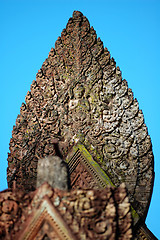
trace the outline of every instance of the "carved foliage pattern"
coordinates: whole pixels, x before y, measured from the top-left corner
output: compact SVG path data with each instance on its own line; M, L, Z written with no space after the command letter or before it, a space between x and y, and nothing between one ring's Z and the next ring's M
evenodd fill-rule
M10 239L11 235L10 234L11 231L14 227L16 223L22 215L22 211L25 211L26 207L27 208L31 201L31 197L29 193L27 196L24 192L20 191L17 192L8 190L9 191L4 191L0 193L0 239ZM24 216L23 218L22 216L22 223L25 219ZM16 232L16 227L15 230ZM23 202L22 200L23 198Z
M27 236L35 236L35 239L42 239L48 236L52 239L61 239L57 233L59 228L59 220L55 223L52 224L52 221L47 221L52 214L50 209L47 214L44 212L47 218L41 219L43 214L41 207L46 199L55 208L60 218L65 222L65 226L76 237L73 239L98 239L102 240L107 239L132 239L131 224L131 218L130 207L128 199L126 196L126 191L124 186L120 186L119 188L113 188L109 187L101 190L72 190L71 193L56 189L53 190L48 184L44 184L34 192L30 192L30 194L23 194L18 191L15 193L11 191L0 193L0 199L3 204L0 205L0 209L1 213L0 218L0 230L1 228L0 237L2 239L24 239L24 233L27 228ZM4 213L8 213L8 217L4 217ZM38 218L36 213L41 212ZM36 228L38 224L41 228ZM10 199L8 203L4 203ZM65 232L65 228L61 231ZM38 223L42 221L42 224Z
M126 183L130 197L130 201L134 204L139 214L142 215L146 210L152 189L153 175L153 159L151 147L151 141L146 128L142 111L139 108L137 100L134 99L132 91L128 86L127 81L122 79L121 72L107 49L103 47L102 41L98 38L94 29L90 25L86 17L79 12L75 11L69 20L66 27L50 52L48 57L44 62L36 77L36 81L32 81L31 89L27 94L16 121L16 126L14 126L10 143L10 152L8 158L8 183L11 187L13 180L17 180L17 186L28 191L35 189L36 181L37 163L39 158L43 158L47 155L55 155L54 143L55 139L59 141L59 147L64 159L71 147L78 141L83 142L89 152L91 152L94 158L111 177L112 181L117 185L123 181ZM102 161L97 158L96 151L101 157Z

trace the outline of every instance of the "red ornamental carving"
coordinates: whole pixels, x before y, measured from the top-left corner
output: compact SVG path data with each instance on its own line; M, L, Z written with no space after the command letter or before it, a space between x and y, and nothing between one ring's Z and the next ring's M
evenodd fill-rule
M46 182L34 192L30 192L29 194L21 193L21 194L8 191L0 193L0 199L9 197L15 200L8 201L5 206L5 199L3 202L3 206L0 210L6 212L13 218L12 225L8 226L10 218L4 218L0 214L0 224L2 231L0 233L0 239L44 239L44 237L51 239L102 239L116 239L116 236L120 235L127 239L131 239L132 235L131 226L132 220L131 218L130 207L124 186L119 187L117 190L109 187L101 190L73 190L69 192L51 188ZM125 224L125 228L121 227L121 232L119 232L119 219L123 218L123 223ZM22 209L19 213L17 206Z
M36 81L33 81L25 99L25 103L22 103L21 109L16 121L16 126L13 127L12 136L10 143L10 152L8 156L8 164L7 177L9 188L13 187L13 182L16 181L17 193L19 189L24 191L24 195L29 199L30 195L36 189L38 160L50 155L54 156L58 155L65 160L73 150L77 143L81 143L102 171L97 170L92 172L93 168L88 165L88 156L80 162L73 158L69 167L71 171L73 167L75 169L70 174L72 188L91 188L106 187L107 183L118 187L121 182L125 182L129 198L133 208L141 219L144 220L146 216L151 196L153 185L153 157L151 141L147 131L142 111L139 108L137 100L133 96L132 90L128 88L127 81L122 78L120 68L116 66L116 62L111 57L108 49L103 47L103 42L97 36L94 28L90 26L88 19L79 12L74 10L73 17L69 19L66 27L62 32L48 56L36 76ZM88 238L93 238L104 239L107 235L109 240L115 238L114 218L105 222L103 220L107 211L104 210L102 215L97 217L94 222L87 220L89 225L85 222L87 218L83 219L73 220L69 211L67 221L73 223L69 226L78 239L78 233L80 238L86 233ZM17 216L21 216L22 222L28 217L33 206L29 204L28 199L21 204L17 204L18 200L7 198L1 201L0 223L2 227L1 234L7 236L17 220ZM81 200L81 203L76 205L78 210L80 206L87 212L87 207L89 202ZM85 230L83 223L80 233L76 221L86 223L87 229L94 229L94 231ZM27 214L21 214L23 203L32 208L27 210ZM120 219L119 223L119 229L125 232L125 224ZM119 202L120 206L116 211L120 214L124 212L123 205ZM42 229L50 228L55 229L46 221ZM19 231L17 222L13 231L13 235ZM102 170L107 179L105 183L103 176ZM46 232L43 237L45 238L49 237ZM60 215L64 216L59 208ZM112 229L111 236L109 229ZM79 215L84 214L79 211ZM127 236L131 236L129 231ZM77 231L73 230L72 225ZM80 157L83 159L83 153ZM115 204L111 203L110 207ZM112 212L108 219L112 216Z

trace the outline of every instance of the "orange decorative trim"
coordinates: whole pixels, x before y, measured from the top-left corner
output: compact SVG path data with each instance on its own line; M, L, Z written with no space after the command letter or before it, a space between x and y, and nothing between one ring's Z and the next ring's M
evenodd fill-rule
M27 226L23 232L20 235L18 239L23 240L33 240L41 229L45 221L49 222L51 226L54 230L57 236L61 240L75 240L75 236L72 233L67 224L66 224L61 216L57 210L52 204L47 196L46 195L43 199L41 204L39 208L35 210L32 216L29 216L29 218L27 221ZM48 232L46 233L50 235ZM46 234L45 232L44 235Z

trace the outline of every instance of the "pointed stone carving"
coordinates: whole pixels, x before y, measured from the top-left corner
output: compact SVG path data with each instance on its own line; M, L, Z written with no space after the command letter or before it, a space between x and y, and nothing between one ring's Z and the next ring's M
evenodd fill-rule
M152 190L153 180L153 158L151 141L146 128L142 111L139 108L137 100L134 99L132 91L128 86L126 80L122 79L120 68L116 66L115 60L111 58L108 49L103 47L102 41L98 38L94 29L90 25L88 19L79 12L75 11L69 20L66 27L50 52L37 74L36 79L31 85L31 89L27 94L25 101L22 105L12 133L12 138L10 142L10 152L8 158L8 183L10 188L15 179L18 188L22 188L26 191L32 191L36 188L37 166L38 160L49 155L55 156L54 140L58 139L61 154L64 159L75 144L76 142L80 141L111 179L117 187L121 182L125 182L128 190L130 201L140 216L144 219L147 212Z

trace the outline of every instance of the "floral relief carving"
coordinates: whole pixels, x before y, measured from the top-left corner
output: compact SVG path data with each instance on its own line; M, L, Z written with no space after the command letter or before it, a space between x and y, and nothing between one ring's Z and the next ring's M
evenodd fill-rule
M57 138L61 156L65 159L68 153L78 141L84 144L87 149L107 174L109 174L112 181L115 185L119 185L123 181L125 182L128 190L130 200L135 203L136 209L141 217L147 211L153 184L153 165L152 144L145 125L142 111L139 108L138 101L134 98L132 90L128 86L127 81L122 78L121 70L116 64L115 60L111 57L107 48L104 48L103 43L97 36L93 27L91 27L87 18L82 13L75 11L69 20L66 27L58 38L55 44L55 48L51 48L49 55L36 75L36 79L32 82L30 91L26 94L25 103L21 105L20 113L13 128L10 144L10 152L8 158L8 168L7 175L9 187L12 187L14 179L17 183L17 188L25 190L27 192L32 191L36 188L37 168L37 163L39 159L49 155L56 156L55 146L52 140ZM146 185L143 169L149 175ZM143 202L140 197L142 192ZM141 189L143 185L143 194Z

